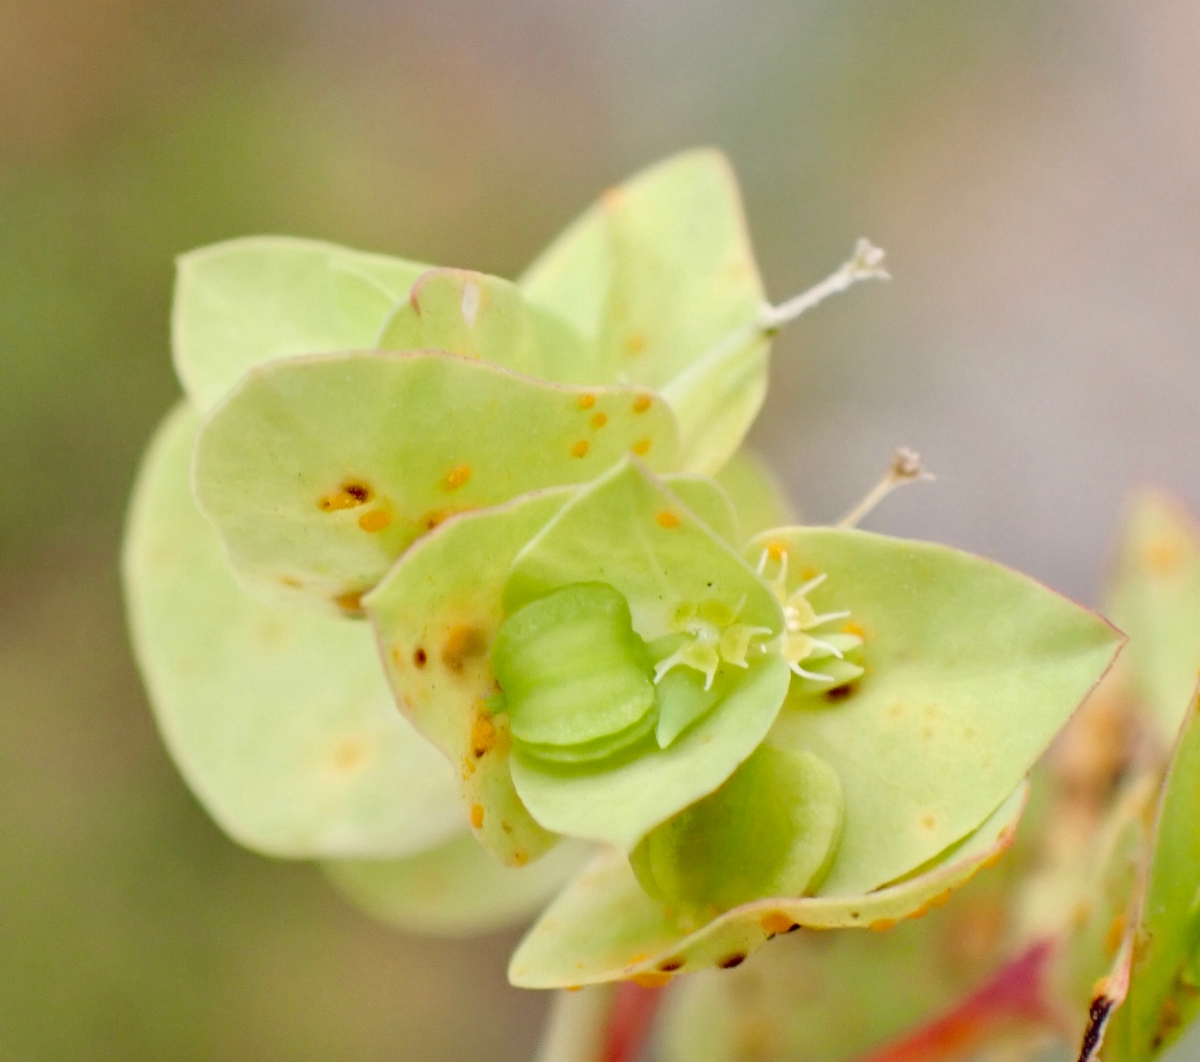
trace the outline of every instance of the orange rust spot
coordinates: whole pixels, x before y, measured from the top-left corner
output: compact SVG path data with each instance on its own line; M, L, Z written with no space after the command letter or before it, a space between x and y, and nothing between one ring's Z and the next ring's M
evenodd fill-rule
M638 414L646 412L651 406L653 401L650 395L641 394L634 398L632 405L632 409L634 413Z
M848 621L841 628L843 633L853 635L861 638L865 638L865 630L861 625L853 621Z
M447 510L431 510L425 514L419 519L418 523L426 529L430 531L434 529L447 519L450 514Z
M936 818L932 813L927 813L921 817L920 824L921 828L927 831L932 831L936 826Z
M524 851L519 850L513 853L513 864L517 867L523 867L528 863L529 859L528 853Z
M396 667L403 667L403 654L400 647L394 647L391 652L391 658Z
M324 512L330 512L354 508L367 503L373 498L373 492L368 485L357 480L346 480L338 490L319 499L317 503L319 509Z
M927 901L906 917L911 920L918 920L925 917L931 911L933 906L931 901Z
M885 932L891 930L898 924L898 920L893 918L883 918L869 923L868 927L871 931L880 932Z
M496 740L496 729L490 718L481 714L476 716L473 722L470 736L471 750L473 754L477 759L481 758L494 747Z
M789 932L795 923L792 918L782 912L772 911L763 916L761 923L763 930L769 935L776 935Z
M1123 939L1127 922L1123 913L1118 913L1111 923L1106 933L1104 941L1104 948L1107 955L1110 959L1114 957Z
M681 522L678 516L668 510L662 510L656 516L656 523L664 529L673 529L679 527Z
M766 548L768 556L771 560L777 562L781 561L787 553L786 545L778 541L772 541L767 543Z
M445 476L443 480L443 484L446 490L451 491L455 490L467 483L470 479L472 474L472 469L470 465L462 464L451 469Z
M575 993L583 991L585 986L581 985L570 985L565 987L565 991Z
M594 394L587 393L580 396L577 403L580 409L586 410L591 408L595 405L596 399Z
M335 604L344 611L350 613L358 613L361 609L361 601L364 591L347 591L334 598Z
M632 975L629 979L634 983L645 988L659 988L664 986L672 980L671 974L667 972L660 972L651 971Z
M636 356L640 354L645 350L647 343L646 337L639 333L633 333L627 337L624 344L626 353L631 356Z
M366 757L366 751L361 741L354 739L345 739L335 749L333 755L334 764L339 770L347 772L353 771L363 763Z
M573 445L571 451L572 455L578 458L584 457L588 454L590 443L586 440L580 440Z
M940 908L946 904L951 898L953 889L947 889L933 897L928 901L929 905Z
M478 804L474 804L470 810L470 817L471 825L476 829L481 829L484 821L484 809L482 805Z
M486 639L482 631L475 627L463 625L453 628L448 634L441 653L441 660L448 669L456 673L463 671L466 660L483 656L487 648Z
M802 582L807 582L817 577L820 573L815 569L811 567L806 567L800 570L799 575Z
M426 651L423 647L418 646L414 651L413 656L413 661L415 666L420 669L425 667L428 659Z
M591 423L594 429L599 429L607 425L608 418L607 414L603 412L597 412L592 418Z
M633 452L639 456L645 456L649 451L652 444L652 440L648 438L643 438L636 441L632 447Z
M385 510L375 510L364 514L359 519L358 524L363 531L370 533L375 533L383 530L391 524L392 520L391 514Z

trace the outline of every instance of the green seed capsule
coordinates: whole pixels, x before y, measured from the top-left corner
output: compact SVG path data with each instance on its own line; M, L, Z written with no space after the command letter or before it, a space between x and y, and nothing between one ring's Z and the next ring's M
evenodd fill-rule
M764 897L802 896L818 888L833 859L840 836L844 804L838 776L829 764L809 752L794 752L763 745L715 792L651 831L634 850L629 859L641 885L658 900L695 908L724 910Z
M629 607L623 595L602 582L573 584L535 601L512 614L499 629L492 655L493 669L505 695L513 737L535 756L564 763L576 763L605 758L639 740L653 728L656 699L651 665L644 641L633 630Z

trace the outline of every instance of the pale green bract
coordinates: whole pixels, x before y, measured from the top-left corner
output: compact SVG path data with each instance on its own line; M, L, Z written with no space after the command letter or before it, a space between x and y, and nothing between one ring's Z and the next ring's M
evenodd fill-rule
M226 395L251 367L274 360L319 352L374 348L382 324L429 267L386 256L355 251L324 242L283 237L254 237L230 241L191 252L179 258L172 317L172 343L176 370L191 402L205 411Z
M243 845L274 855L296 857L403 856L443 842L466 824L448 764L395 711L367 629L361 624L278 608L255 600L236 584L213 530L198 513L188 487L188 466L197 417L183 406L169 417L149 450L135 493L124 554L124 575L135 647L162 733L182 773L214 818Z
M197 439L193 473L198 504L217 528L236 566L256 583L332 610L357 612L359 596L372 588L410 544L455 512L489 507L539 488L585 482L629 453L640 453L656 468L673 471L677 446L675 419L662 401L631 387L580 389L547 384L469 359L432 352L358 353L320 355L272 363L255 369L206 420Z

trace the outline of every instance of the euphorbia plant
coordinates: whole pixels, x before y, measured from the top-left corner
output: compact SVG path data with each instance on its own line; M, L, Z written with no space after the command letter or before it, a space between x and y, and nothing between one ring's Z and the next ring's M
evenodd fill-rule
M332 878L370 909L407 926L466 931L530 913L566 884L514 955L509 977L518 986L560 988L630 979L656 983L709 966L735 967L770 937L797 927L884 929L938 901L1011 843L1032 765L1113 660L1121 638L1110 625L1017 573L945 547L792 522L764 471L739 448L765 396L771 336L826 295L882 273L880 252L865 242L829 281L777 307L765 302L732 177L719 154L695 151L664 162L603 196L515 282L298 240L244 239L182 258L172 327L176 365L188 397L151 448L134 501L125 566L135 643L167 742L195 791L235 839L272 854L327 860ZM902 459L892 479L915 474Z

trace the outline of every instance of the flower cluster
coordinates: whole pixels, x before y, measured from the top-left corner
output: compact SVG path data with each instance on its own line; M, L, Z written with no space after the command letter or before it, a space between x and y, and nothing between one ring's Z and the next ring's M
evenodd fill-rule
M721 155L701 150L670 159L606 194L515 282L299 240L251 239L210 247L181 259L173 322L174 357L187 397L151 449L134 499L125 574L137 651L169 746L197 793L232 836L264 852L326 861L335 880L370 907L407 926L475 928L528 914L563 889L513 959L514 983L548 987L725 965L790 926L892 923L963 880L1010 839L1028 769L1112 659L1119 639L1105 623L1018 575L957 551L834 527L797 526L765 470L741 446L767 391L770 339L793 317L858 280L883 276L881 252L862 241L848 263L812 291L775 307L766 304L731 174ZM415 883L441 875L460 890L431 910Z

